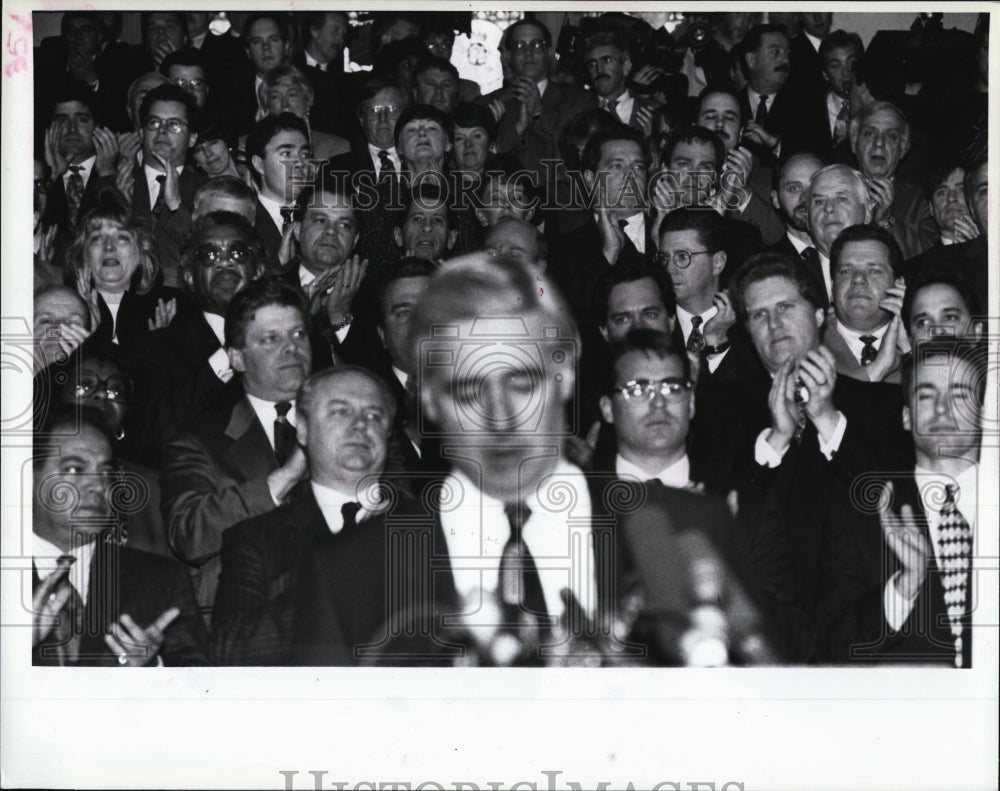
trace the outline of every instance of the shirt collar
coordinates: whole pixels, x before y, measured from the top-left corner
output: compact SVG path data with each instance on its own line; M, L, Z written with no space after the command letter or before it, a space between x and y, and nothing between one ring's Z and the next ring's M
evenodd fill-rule
M939 515L944 498L943 486L951 484L956 486L956 506L969 523L973 525L977 504L978 466L970 463L963 471L953 476L931 470L915 465L914 476L917 483L922 505L926 514ZM938 486L928 484L940 484Z
M89 177L96 160L96 154L72 166L73 167L80 167L79 173L85 185L88 181ZM68 167L66 173L63 174L63 180L65 184L73 173Z
M544 97L545 92L549 83L549 79L546 77L537 83L538 88L540 96Z
M351 495L330 487L320 484L315 481L309 481L315 499L331 533L336 534L343 530L343 522L342 505L351 502L358 502L362 506L356 516L356 522L362 522L371 512L364 505L367 498L363 495Z
M810 243L803 242L801 241L786 230L786 236L795 249L797 253L801 256L804 251L805 250L810 247L816 248Z
M692 319L694 315L700 315L703 321L701 326L704 327L704 324L718 313L718 309L714 304L701 314L693 314L684 309L679 305L676 306L676 315L681 326L682 334L685 339L689 336L692 326Z
M86 603L89 587L90 569L96 542L99 538L74 547L68 551L63 551L36 533L32 533L32 554L34 566L40 580L44 580L54 572L58 566L58 558L63 555L69 555L77 559L71 568L67 578L80 595L81 599Z
M273 425L277 416L275 408L276 402L265 400L245 392L246 397L258 418L269 434L273 433ZM294 426L296 412L294 400L290 400L291 408L286 415L288 422Z
M619 478L626 478L633 477L641 481L656 479L669 488L683 489L691 486L690 473L690 461L686 454L654 475L651 475L619 454L616 457L616 473Z
M221 345L225 346L225 337L224 333L225 323L225 318L219 314L203 311L202 315Z
M811 35L807 31L803 30L803 34L812 46L813 50L818 53L822 40Z
M317 68L325 72L328 66L328 63L322 63L318 61L306 50L303 51L306 66Z

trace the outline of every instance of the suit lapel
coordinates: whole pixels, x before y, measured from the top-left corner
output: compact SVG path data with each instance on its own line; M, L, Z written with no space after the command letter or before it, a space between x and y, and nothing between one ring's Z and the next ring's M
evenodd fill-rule
M233 442L224 452L227 461L242 474L246 481L268 474L276 468L277 464L273 449L262 426L248 400L244 396L232 409L230 420L224 433Z

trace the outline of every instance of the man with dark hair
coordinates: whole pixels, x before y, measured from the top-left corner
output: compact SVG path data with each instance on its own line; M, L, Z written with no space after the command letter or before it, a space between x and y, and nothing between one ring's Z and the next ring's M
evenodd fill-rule
M159 70L170 82L191 94L199 110L205 108L210 96L211 86L208 77L205 60L200 51L189 47L184 47L165 56L159 66Z
M285 62L291 48L290 23L286 13L264 11L250 13L243 22L241 39L252 66L253 81L248 80L239 86L239 128L246 129L266 115L266 109L261 100L261 87L268 73Z
M814 155L805 153L793 155L784 160L774 172L771 193L772 204L784 223L786 234L778 241L766 248L766 252L776 252L802 261L802 265L809 276L813 279L823 298L823 308L829 307L829 299L819 255L809 232L809 207L808 202L809 186L813 175L826 164Z
M362 145L357 145L350 151L331 158L325 168L325 178L346 181L355 190L360 175L364 174L368 182L373 184L391 176L395 179L400 174L402 166L396 147L394 134L397 121L406 106L406 100L398 84L381 76L372 76L365 81L359 92L356 114L362 133L360 138Z
M822 75L826 83L825 103L829 136L829 149L833 161L847 163L850 157L849 129L853 103L856 108L864 97L858 82L857 70L864 53L864 46L858 34L837 30L824 37L817 52L822 66Z
M290 661L300 565L328 546L334 552L345 542L356 542L355 533L370 534L375 544L384 539L386 515L393 501L381 497L377 477L383 472L396 404L384 382L366 369L339 365L314 374L303 382L297 400L296 442L305 461L309 481L298 500L245 521L227 530L222 537L221 574L213 609L212 658L220 665L282 665ZM382 613L354 607L359 589L366 581L355 568L350 577L340 574L327 584L350 596L306 596L307 605L322 611L332 607L343 614L338 624L342 630L357 625L356 640L368 638L381 623Z
M447 201L447 194L433 184L425 182L420 184L408 196L404 211L396 214L396 225L394 229L394 240L404 257L415 257L437 262L447 257L454 246L458 235L456 218Z
M142 35L142 45L149 60L145 65L151 70L158 69L165 57L171 53L181 49L187 44L188 36L186 18L182 12L166 11L141 12L139 22Z
M539 20L525 18L517 21L505 30L500 46L510 65L512 78L504 87L479 100L492 110L499 123L498 147L501 152L514 154L527 168L538 173L540 186L548 180L547 171L541 163L545 160L557 160L559 156L557 143L563 126L579 112L596 105L595 97L578 86L552 82L549 78L549 65L552 55L552 40L550 32Z
M902 264L902 256L894 238L886 231L873 225L856 225L844 229L833 244L830 255L834 316L826 325L823 338L824 344L833 354L839 374L863 380L897 383L901 352L909 349L900 315L905 288L899 274Z
M455 66L449 62L428 54L414 68L414 97L416 103L432 105L447 115L451 116L458 100L459 75Z
M301 12L295 15L301 18L299 28L304 46L292 55L291 63L307 77L313 88L315 98L309 115L311 127L320 131L336 134L349 140L355 139L358 130L357 125L353 120L351 111L354 106L353 92L344 72L344 52L351 33L348 16L345 11L330 10L326 11Z
M852 663L897 662L965 668L972 667L972 617L979 588L973 583L972 560L976 548L978 479L988 348L976 341L942 337L920 343L903 367L903 425L912 435L915 457L911 474L902 474L899 467L882 465L879 505L880 531L868 510L828 534L824 555L825 585L828 591L820 607L821 660ZM871 477L871 465L864 468Z
M32 577L32 665L130 667L208 665L205 628L184 569L173 560L124 546L109 490L114 470L111 443L100 417L90 408L76 408L52 415L44 432L36 434L33 470Z
M269 250L277 251L291 227L297 195L306 184L311 150L306 122L292 113L286 112L275 116L267 115L252 126L246 140L246 153L251 175L257 188L257 213L255 229Z
M900 315L912 346L919 341L943 336L950 337L979 336L982 332L980 304L975 294L962 275L950 269L928 268L919 272L908 281Z
M650 134L653 113L661 103L653 97L637 96L628 89L627 80L632 70L632 63L627 44L619 34L609 31L603 31L593 35L586 40L582 51L583 59L591 84L598 96L598 106L614 115L623 123L638 128L647 138Z
M312 355L308 333L309 309L301 290L267 277L240 291L231 302L226 315L225 346L232 369L238 374L243 394L236 403L217 407L172 434L164 445L161 483L164 513L170 544L177 556L193 567L199 603L207 609L214 601L223 531L242 520L272 510L283 502L306 473L305 459L294 439L296 392L311 370Z

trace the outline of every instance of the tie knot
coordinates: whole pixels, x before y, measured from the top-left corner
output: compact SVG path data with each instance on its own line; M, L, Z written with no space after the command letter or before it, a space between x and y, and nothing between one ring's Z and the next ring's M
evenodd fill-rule
M698 315L694 315L696 316L692 316L692 326L695 330L699 328L703 321L702 317Z
M287 401L281 401L275 403L274 407L279 420L284 420L291 408L291 403Z
M57 561L57 565L61 568L64 567L71 567L76 561L76 557L72 555L65 554L60 556Z
M73 175L78 175L83 169L83 167L78 165L70 165L68 169Z
M945 495L944 504L954 505L956 502L957 487L953 484L947 484L945 487Z
M878 337L871 335L861 335L860 340L866 345L871 345L875 343Z
M343 504L341 510L344 528L352 527L356 525L356 519L357 515L361 509L360 503L352 501Z
M624 232L627 227L628 223L628 219L619 219L618 222L619 227L620 227Z
M766 106L767 100L768 102L769 96L767 95L760 95L760 102L764 104Z
M165 174L160 174L156 176L156 181L162 186L165 182L166 178Z
M516 541L520 541L523 527L530 517L532 512L528 506L521 501L516 503L509 503L505 505L505 512L507 516L511 530L511 538Z

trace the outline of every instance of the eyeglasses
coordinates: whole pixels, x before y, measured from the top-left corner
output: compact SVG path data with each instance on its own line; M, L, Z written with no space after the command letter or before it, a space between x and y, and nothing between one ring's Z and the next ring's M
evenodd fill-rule
M202 245L195 249L193 257L201 266L206 267L214 266L225 258L236 264L241 264L251 260L255 254L251 245L244 243L234 243L226 247L209 244Z
M672 261L677 268L682 269L686 269L691 263L692 256L709 253L707 250L697 251L693 251L679 250L672 255L661 252L657 253L654 257L656 263L666 268Z
M177 118L162 119L154 116L149 118L143 127L148 131L153 132L158 132L161 128L165 127L169 133L174 134L181 133L188 125L187 121Z
M200 78L187 79L181 78L176 78L172 80L173 84L185 90L189 88L195 90L201 90L205 88L207 84L207 80Z
M546 49L545 41L540 39L537 39L529 41L520 40L512 44L510 48L514 51L520 53L530 50L534 52L540 52Z
M590 70L596 70L600 64L600 66L608 66L615 62L619 62L620 58L610 55L605 55L598 58L585 60L586 67Z
M119 374L115 374L103 379L99 377L93 371L83 370L73 389L74 397L79 398L91 397L102 389L106 400L117 403L128 403L132 392L132 385L128 378Z
M366 108L365 113L366 117L371 118L376 118L382 115L385 115L391 117L397 117L402 113L402 108L394 105L377 105Z
M682 380L673 378L654 381L646 380L630 380L625 385L615 388L612 393L620 393L626 400L641 399L652 401L658 393L668 401L680 401L685 391L692 389L692 382L688 380Z

